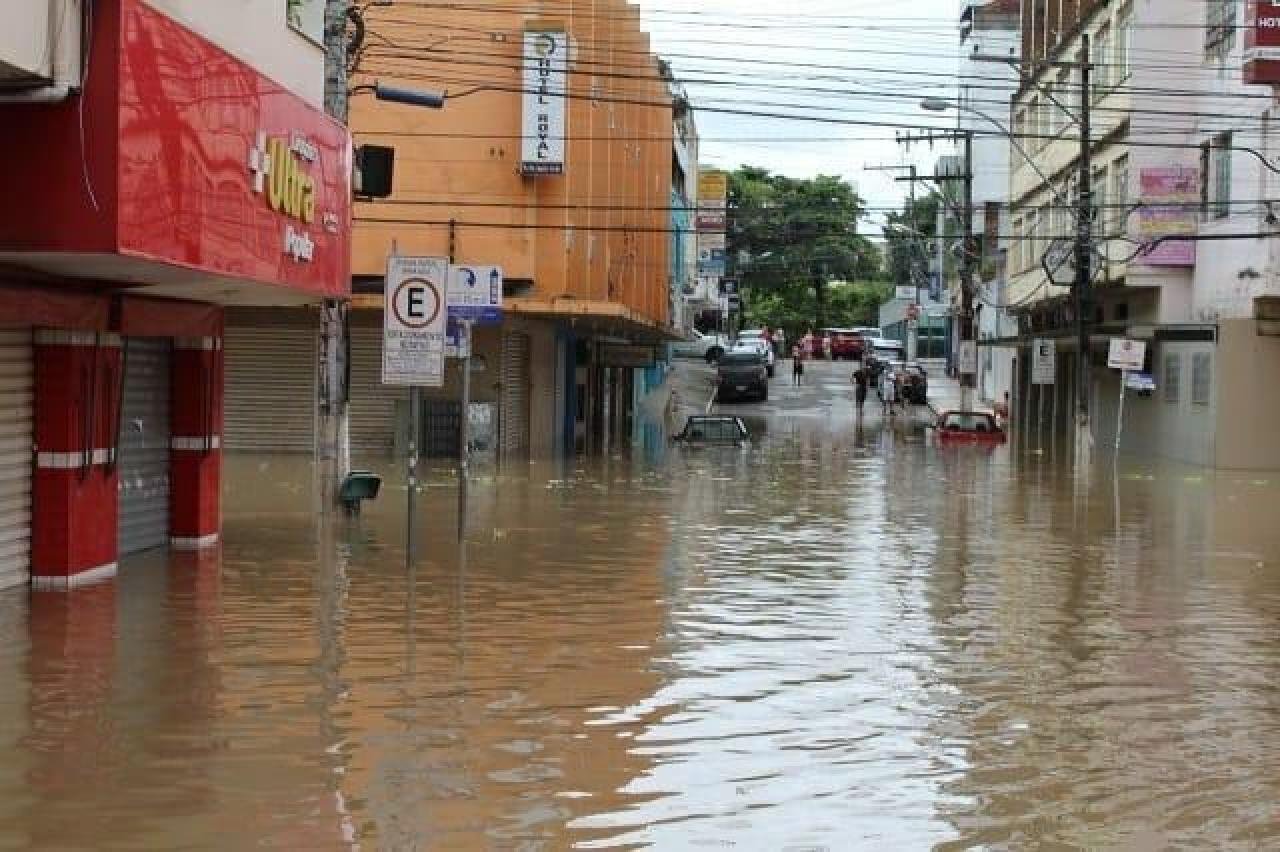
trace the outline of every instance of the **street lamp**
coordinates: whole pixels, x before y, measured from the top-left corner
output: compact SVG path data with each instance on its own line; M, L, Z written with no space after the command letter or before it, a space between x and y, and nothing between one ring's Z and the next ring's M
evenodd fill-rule
M976 115L994 126L1010 143L1042 181L1057 202L1065 206L1065 202L1055 189L1052 182L1039 167L1007 126L994 117L983 111L967 105L952 102L941 98L927 97L920 102L920 106L923 110L935 112L945 112L954 109Z

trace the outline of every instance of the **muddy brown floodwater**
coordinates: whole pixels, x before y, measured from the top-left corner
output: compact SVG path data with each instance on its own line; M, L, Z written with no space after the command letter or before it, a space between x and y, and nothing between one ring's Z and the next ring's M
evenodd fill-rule
M457 545L454 486L438 474L424 499L422 559L405 569L402 497L394 482L360 520L319 521L309 498L310 468L289 459L230 458L224 550L203 560L157 555L126 562L117 581L67 595L0 592L0 848L562 849L566 847L812 849L965 847L1278 848L1280 839L1280 480L1128 462L1098 470L1088 490L1047 460L941 449L872 421L860 435L826 417L777 418L753 447L617 457L563 468L536 465L479 476L467 544Z

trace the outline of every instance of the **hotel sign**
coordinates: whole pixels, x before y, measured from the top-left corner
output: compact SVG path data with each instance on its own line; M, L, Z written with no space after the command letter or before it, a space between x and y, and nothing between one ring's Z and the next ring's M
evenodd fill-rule
M558 31L527 31L524 35L523 58L522 143L521 173L530 176L563 174L565 166L568 59L568 35Z
M1251 84L1263 84L1280 85L1280 2L1262 2L1258 0L1250 0L1246 4L1244 24L1243 67L1243 82Z

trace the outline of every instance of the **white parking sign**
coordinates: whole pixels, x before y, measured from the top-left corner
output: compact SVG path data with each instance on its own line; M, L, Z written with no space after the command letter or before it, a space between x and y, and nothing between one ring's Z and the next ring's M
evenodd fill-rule
M385 284L384 330L382 376L383 385L442 387L444 383L445 335L446 325L446 291L449 269L448 260L441 258L409 257L392 256L389 260Z

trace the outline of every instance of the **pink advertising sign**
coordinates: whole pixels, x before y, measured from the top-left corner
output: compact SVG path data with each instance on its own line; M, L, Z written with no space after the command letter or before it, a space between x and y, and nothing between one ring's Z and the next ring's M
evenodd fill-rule
M1143 206L1138 212L1135 237L1149 244L1160 238L1166 238L1136 258L1137 262L1152 266L1194 266L1196 259L1196 243L1192 240L1172 240L1167 238L1181 236L1195 236L1198 224L1198 208L1200 201L1200 173L1198 168L1186 166L1146 167L1140 170L1140 189Z

